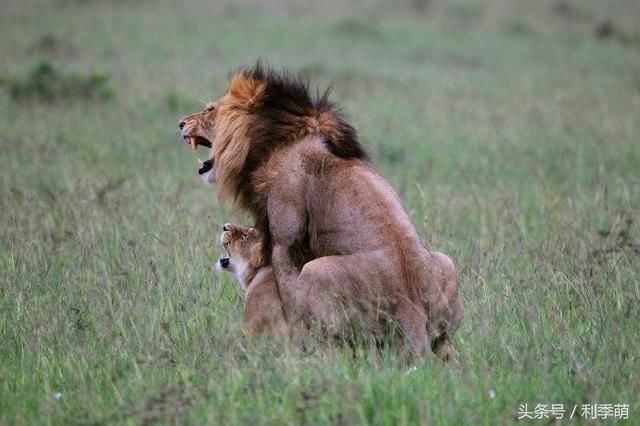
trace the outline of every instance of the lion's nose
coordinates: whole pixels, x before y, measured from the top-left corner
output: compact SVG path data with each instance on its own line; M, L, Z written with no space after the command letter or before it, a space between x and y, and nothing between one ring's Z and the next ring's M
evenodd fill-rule
M230 226L229 228L228 224L224 224L226 225L223 225L223 231L228 232L226 231L230 231Z
M181 129L185 126L186 122L182 120L178 123L179 128Z
M219 259L219 260L221 267L226 268L228 267L230 263L230 259L227 257L223 257Z

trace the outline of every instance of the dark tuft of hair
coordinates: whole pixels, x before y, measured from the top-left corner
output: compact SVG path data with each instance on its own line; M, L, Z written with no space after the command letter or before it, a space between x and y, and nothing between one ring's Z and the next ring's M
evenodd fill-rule
M329 113L334 117L335 125L328 131L321 131L320 133L328 150L336 156L347 159L354 158L365 160L369 159L367 152L359 142L356 130L349 124L341 108L329 100L331 87L321 93L317 89L315 96L311 95L309 79L300 75L293 75L285 70L278 72L272 68L264 65L259 59L255 66L249 69L241 69L240 72L250 78L266 82L265 90L261 102L261 106L257 112L271 123L282 124L294 122L297 118L301 119L307 117L316 116L322 113Z
M330 152L339 157L344 158L356 158L368 161L369 157L367 152L358 140L357 132L354 127L349 124L345 115L341 108L328 99L333 87L329 87L322 95L316 97L315 106L318 111L331 111L336 118L337 122L336 134L341 135L341 141L337 141L330 139L325 139L325 143Z

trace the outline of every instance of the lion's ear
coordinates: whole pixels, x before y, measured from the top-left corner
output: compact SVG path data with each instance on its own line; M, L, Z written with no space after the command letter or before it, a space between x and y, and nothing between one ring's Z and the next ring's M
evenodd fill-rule
M241 105L249 110L255 107L259 103L262 98L266 84L264 81L255 79L242 73L237 73L232 79L229 85L229 94Z

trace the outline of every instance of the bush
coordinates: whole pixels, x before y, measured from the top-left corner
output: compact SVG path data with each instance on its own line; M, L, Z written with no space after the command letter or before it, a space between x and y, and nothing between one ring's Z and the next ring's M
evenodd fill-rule
M36 65L25 79L13 79L9 84L11 97L15 99L32 98L38 98L50 101L75 97L97 99L105 99L113 95L113 91L109 83L109 75L101 71L94 71L89 74L76 73L66 74L54 68L52 64L47 61L43 61Z

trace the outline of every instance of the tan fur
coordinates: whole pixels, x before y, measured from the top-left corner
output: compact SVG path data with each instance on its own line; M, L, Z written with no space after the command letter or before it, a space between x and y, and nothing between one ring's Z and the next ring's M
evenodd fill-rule
M265 265L262 256L262 249L261 236L254 228L239 225L227 224L221 238L221 242L229 254L229 265L225 268L218 266L221 270L233 272L244 291L245 297L244 320L244 329L247 334L265 333L281 338L286 335L287 328L283 313L282 305L271 266Z
M272 263L286 318L294 327L318 320L340 329L358 322L374 332L384 332L386 322L391 320L400 325L414 354L421 355L431 348L448 359L453 353L450 340L462 317L454 264L447 256L426 250L392 186L369 165L353 129L324 97L315 101L305 99L295 82L258 68L242 71L232 79L227 94L211 105L213 111L184 117L189 128L212 143L211 156L214 166L217 186L222 197L233 196L238 207L253 214L258 228L263 234L265 261Z

